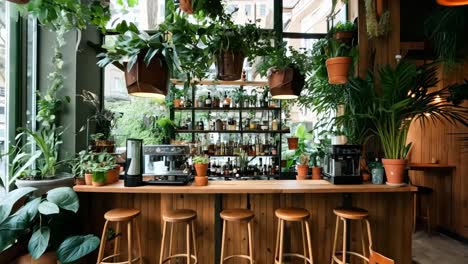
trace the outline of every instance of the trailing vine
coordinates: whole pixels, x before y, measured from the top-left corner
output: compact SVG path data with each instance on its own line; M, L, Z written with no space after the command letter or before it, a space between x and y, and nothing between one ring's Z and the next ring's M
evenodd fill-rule
M366 16L366 21L367 33L370 38L375 38L383 36L387 34L390 30L390 13L387 9L379 18L376 12L376 7L375 0L365 0Z

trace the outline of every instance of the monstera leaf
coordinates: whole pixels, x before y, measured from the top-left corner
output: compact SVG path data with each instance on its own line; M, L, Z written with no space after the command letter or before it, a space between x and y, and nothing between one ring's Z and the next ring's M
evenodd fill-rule
M57 255L61 263L70 263L75 261L85 256L95 250L99 246L100 240L96 236L90 235L84 236L76 236L68 238L64 241L61 244L57 251Z

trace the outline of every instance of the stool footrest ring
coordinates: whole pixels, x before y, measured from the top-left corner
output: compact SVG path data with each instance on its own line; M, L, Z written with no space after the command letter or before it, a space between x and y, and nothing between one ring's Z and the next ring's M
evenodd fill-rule
M369 259L363 255L356 252L348 251L347 250L346 254L349 255L357 256L358 257L365 260L365 261L369 262ZM332 256L334 260L335 261L340 264L344 264L341 259L337 256L337 254L341 254L341 256L343 252L342 251L338 251Z
M283 257L295 257L303 259L308 262L308 263L313 264L310 259L305 256L301 254L295 253L283 253ZM279 263L279 259L275 259L275 264L278 263Z
M226 257L222 260L225 261L226 261L232 258L243 258L249 260L251 260L250 256L246 255L232 255L227 257Z
M137 257L133 259L132 259L130 263L129 262L128 260L119 262L105 262L105 260L109 260L108 259L116 257L122 255L120 254L113 254L115 255L111 255L104 258L102 260L100 263L101 264L130 264L135 262L139 260L140 258L141 257Z
M187 254L179 253L181 254L177 254L166 257L162 262L163 263L164 263L172 259L177 258L186 258L187 256ZM198 262L197 257L194 255L190 255L191 259L193 259L195 262L192 264L197 264Z

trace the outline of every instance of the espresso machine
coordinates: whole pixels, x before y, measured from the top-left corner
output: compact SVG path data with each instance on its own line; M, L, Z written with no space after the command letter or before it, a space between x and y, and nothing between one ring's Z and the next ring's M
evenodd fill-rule
M361 145L332 145L326 155L324 159L323 170L324 178L334 184L361 184L363 180L360 171L360 161L362 148Z
M146 145L143 147L144 163L144 174L145 178L150 178L150 180L143 181L145 185L186 185L191 180L192 176L191 170L187 162L190 156L190 147L187 145Z

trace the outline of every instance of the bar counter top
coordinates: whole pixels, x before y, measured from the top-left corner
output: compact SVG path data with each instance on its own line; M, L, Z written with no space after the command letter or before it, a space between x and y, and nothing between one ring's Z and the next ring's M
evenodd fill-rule
M207 186L195 186L191 184L184 186L151 186L129 187L124 187L123 179L118 182L113 184L97 187L82 185L76 185L73 189L77 192L100 193L168 193L178 194L180 193L201 194L232 194L261 193L377 193L400 192L414 192L418 189L413 186L409 185L397 187L386 185L363 184L357 185L334 185L325 180L262 180L240 181L210 181Z

